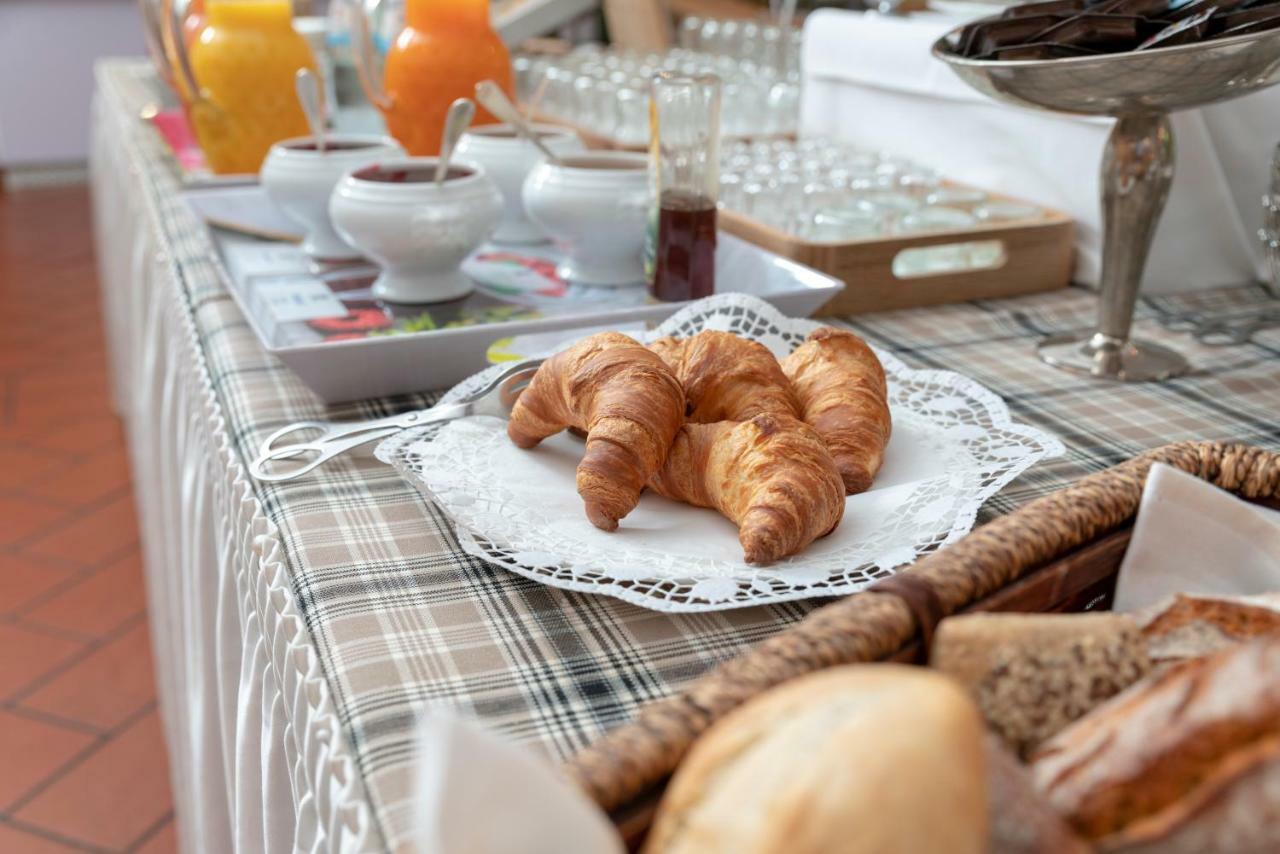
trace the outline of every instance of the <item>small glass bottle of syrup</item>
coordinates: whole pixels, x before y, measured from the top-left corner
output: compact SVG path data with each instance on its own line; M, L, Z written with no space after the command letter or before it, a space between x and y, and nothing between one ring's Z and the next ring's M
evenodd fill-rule
M651 84L651 112L650 170L654 188L647 256L651 295L660 301L685 301L705 297L715 292L716 209L719 185L720 81L716 75L686 76L663 71L653 77Z

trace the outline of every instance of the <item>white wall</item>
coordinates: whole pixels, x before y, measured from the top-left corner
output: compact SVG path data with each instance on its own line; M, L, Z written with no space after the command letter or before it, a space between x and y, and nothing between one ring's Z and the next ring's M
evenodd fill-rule
M103 56L140 56L145 54L142 27L135 0L0 0L0 169L84 160L88 151L89 108L93 87L93 64Z

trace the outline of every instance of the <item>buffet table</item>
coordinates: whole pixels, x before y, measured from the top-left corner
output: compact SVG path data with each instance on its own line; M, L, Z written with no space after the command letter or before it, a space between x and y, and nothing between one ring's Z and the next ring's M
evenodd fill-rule
M326 408L285 368L264 354L214 268L208 234L177 196L180 181L162 142L138 112L161 93L146 63L120 60L100 64L94 116L92 174L99 257L117 403L127 425L144 541L160 704L169 743L179 834L185 851L409 850L412 836L412 752L415 714L428 706L447 705L556 759L565 756L720 662L800 619L820 603L798 603L690 616L657 614L612 599L553 590L469 558L458 549L449 522L393 471L365 455L337 460L313 477L273 486L249 481L244 464L269 432L296 419L366 419L431 403L435 392ZM915 367L960 370L1003 396L1016 419L1054 432L1068 448L1066 455L1033 468L983 507L979 523L1144 449L1183 439L1229 439L1273 448L1280 444L1280 330L1261 331L1252 344L1213 349L1161 326L1159 316L1185 313L1232 314L1256 310L1270 299L1259 285L1143 301L1135 331L1186 353L1197 369L1186 378L1161 384L1121 385L1085 381L1048 368L1036 359L1032 344L1046 333L1091 325L1096 298L1077 288L1032 297L867 316L852 321L857 331Z

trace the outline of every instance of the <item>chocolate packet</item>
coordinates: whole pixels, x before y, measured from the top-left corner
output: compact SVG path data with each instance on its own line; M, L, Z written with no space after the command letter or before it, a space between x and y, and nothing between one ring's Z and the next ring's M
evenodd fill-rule
M1170 5L1169 11L1165 16L1169 21L1176 22L1203 14L1207 9L1216 8L1218 14L1225 14L1243 7L1244 0L1191 0L1187 3L1182 0L1175 0Z
M1059 43L1038 42L1029 44L1013 46L1000 49L981 58L1005 61L1016 61L1057 59L1099 55L1098 51Z
M1217 10L1215 6L1201 13L1169 25L1137 46L1134 51L1141 51L1156 48L1174 46L1203 40L1208 32L1210 19L1216 14Z
M1129 15L1152 19L1162 19L1166 18L1170 8L1170 0L1105 0L1089 8L1089 13L1106 14Z
M1276 13L1270 17L1242 24L1226 29L1214 36L1224 38L1271 30L1280 27L1280 13Z
M1040 41L1036 36L1067 19L1060 16L1046 15L1038 15L1016 18L985 19L969 26L962 32L960 51L963 55L974 57L993 53L1001 48Z
M1144 30L1151 26L1146 19L1136 16L1092 14L1082 14L1057 24L1037 35L1036 41L1062 44L1105 52L1128 50L1142 41Z
M1042 15L1059 15L1067 17L1083 12L1086 8L1085 0L1043 0L1043 2L1035 2L1025 3L1009 7L999 16L1001 19L1020 18ZM1167 3L1167 0L1159 0L1159 2Z
M1210 31L1216 35L1237 30L1245 25L1265 22L1280 16L1280 4L1261 5L1220 14L1210 23ZM1272 27L1265 27L1261 29L1269 29Z

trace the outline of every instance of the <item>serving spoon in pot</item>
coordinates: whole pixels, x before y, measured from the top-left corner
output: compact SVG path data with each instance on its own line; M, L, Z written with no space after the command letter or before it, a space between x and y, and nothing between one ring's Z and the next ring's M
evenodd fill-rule
M511 125L518 134L535 145L551 164L559 164L559 159L546 144L541 137L528 123L524 117L498 85L493 80L485 80L475 84L476 100L486 109L499 119Z
M447 113L445 125L442 135L441 149L436 168L435 179L437 186L442 185L448 174L449 163L459 140L469 127L474 117L476 109L475 102L464 97L457 99L451 104Z
M327 150L326 134L327 122L327 111L319 79L309 68L298 68L295 77L295 89L297 97L312 134L316 141L317 150L322 154Z

